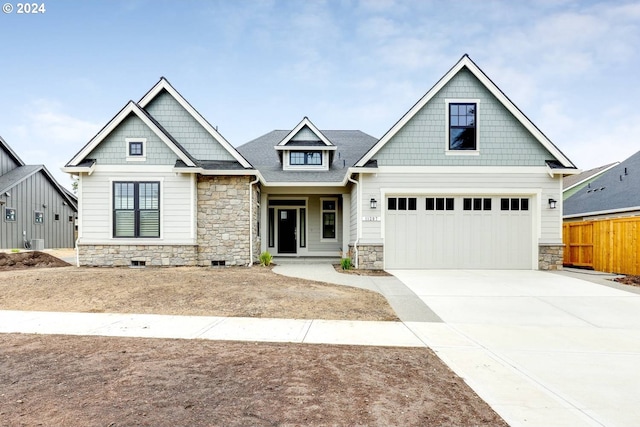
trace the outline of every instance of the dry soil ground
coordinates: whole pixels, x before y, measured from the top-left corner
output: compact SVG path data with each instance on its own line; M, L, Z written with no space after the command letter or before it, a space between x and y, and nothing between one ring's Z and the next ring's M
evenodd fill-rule
M499 416L428 349L178 340L0 334L0 425L91 426L330 425L506 426ZM51 264L47 257L31 253L40 260L27 269L16 270L5 263L0 272L0 309L129 312L373 320L393 320L397 319L382 296L363 290L283 277L261 267L212 270L208 268L129 269L34 268ZM22 267L31 262L22 255Z

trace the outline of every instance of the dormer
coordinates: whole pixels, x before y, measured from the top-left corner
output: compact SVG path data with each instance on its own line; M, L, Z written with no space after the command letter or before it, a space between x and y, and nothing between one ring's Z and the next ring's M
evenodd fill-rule
M328 171L333 160L333 154L337 148L306 116L302 121L281 141L274 147L278 153L283 170L299 171L303 170L316 171Z

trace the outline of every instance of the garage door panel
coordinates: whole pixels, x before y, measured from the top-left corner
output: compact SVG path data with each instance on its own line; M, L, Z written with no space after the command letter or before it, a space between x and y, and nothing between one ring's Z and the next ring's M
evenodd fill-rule
M385 231L385 268L434 268L451 269L455 268L476 269L490 268L497 269L530 269L532 265L532 213L528 208L529 202L519 203L523 198L511 197L505 201L501 196L461 196L435 197L412 195L417 201L415 210L389 210L387 204ZM445 209L441 199L452 199L453 203ZM430 204L424 200L429 198L433 199ZM526 206L528 210L520 210L521 206Z

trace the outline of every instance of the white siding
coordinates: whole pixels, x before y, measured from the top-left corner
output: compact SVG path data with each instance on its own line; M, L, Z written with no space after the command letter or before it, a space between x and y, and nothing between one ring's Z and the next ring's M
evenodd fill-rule
M562 240L561 226L562 222L560 205L557 209L548 209L548 199L562 200L561 191L561 177L551 178L544 168L528 169L527 173L518 173L507 167L502 173L498 168L491 168L491 173L453 173L450 167L448 172L432 173L424 172L424 167L412 174L410 168L405 167L406 172L386 173L381 167L381 173L361 175L362 195L362 216L382 216L382 221L378 222L371 221L361 222L362 232L361 243L383 243L384 211L385 194L415 193L426 194L504 194L530 195L532 203L531 207L537 232L538 243L553 243L560 244ZM378 208L374 210L370 209L368 200L374 196L378 201Z
M155 167L149 168L137 167L135 172L130 172L123 168L116 170L110 168L106 170L98 167L92 175L83 174L81 178L79 199L83 201L79 211L80 225L79 236L81 244L195 244L195 237L193 225L194 210L193 191L193 183L190 175L177 175L171 171L172 167ZM112 185L113 181L160 181L161 189L160 201L161 205L161 239L113 239L112 234Z

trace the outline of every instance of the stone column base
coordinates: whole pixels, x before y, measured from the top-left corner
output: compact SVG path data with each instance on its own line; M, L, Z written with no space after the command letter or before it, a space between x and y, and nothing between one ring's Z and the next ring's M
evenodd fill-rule
M384 267L384 247L381 245L357 245L358 255L358 269L377 270L382 270ZM350 252L353 252L353 246L350 244Z
M538 266L539 270L554 271L563 270L563 262L564 244L557 244L555 245L539 245L539 262Z

